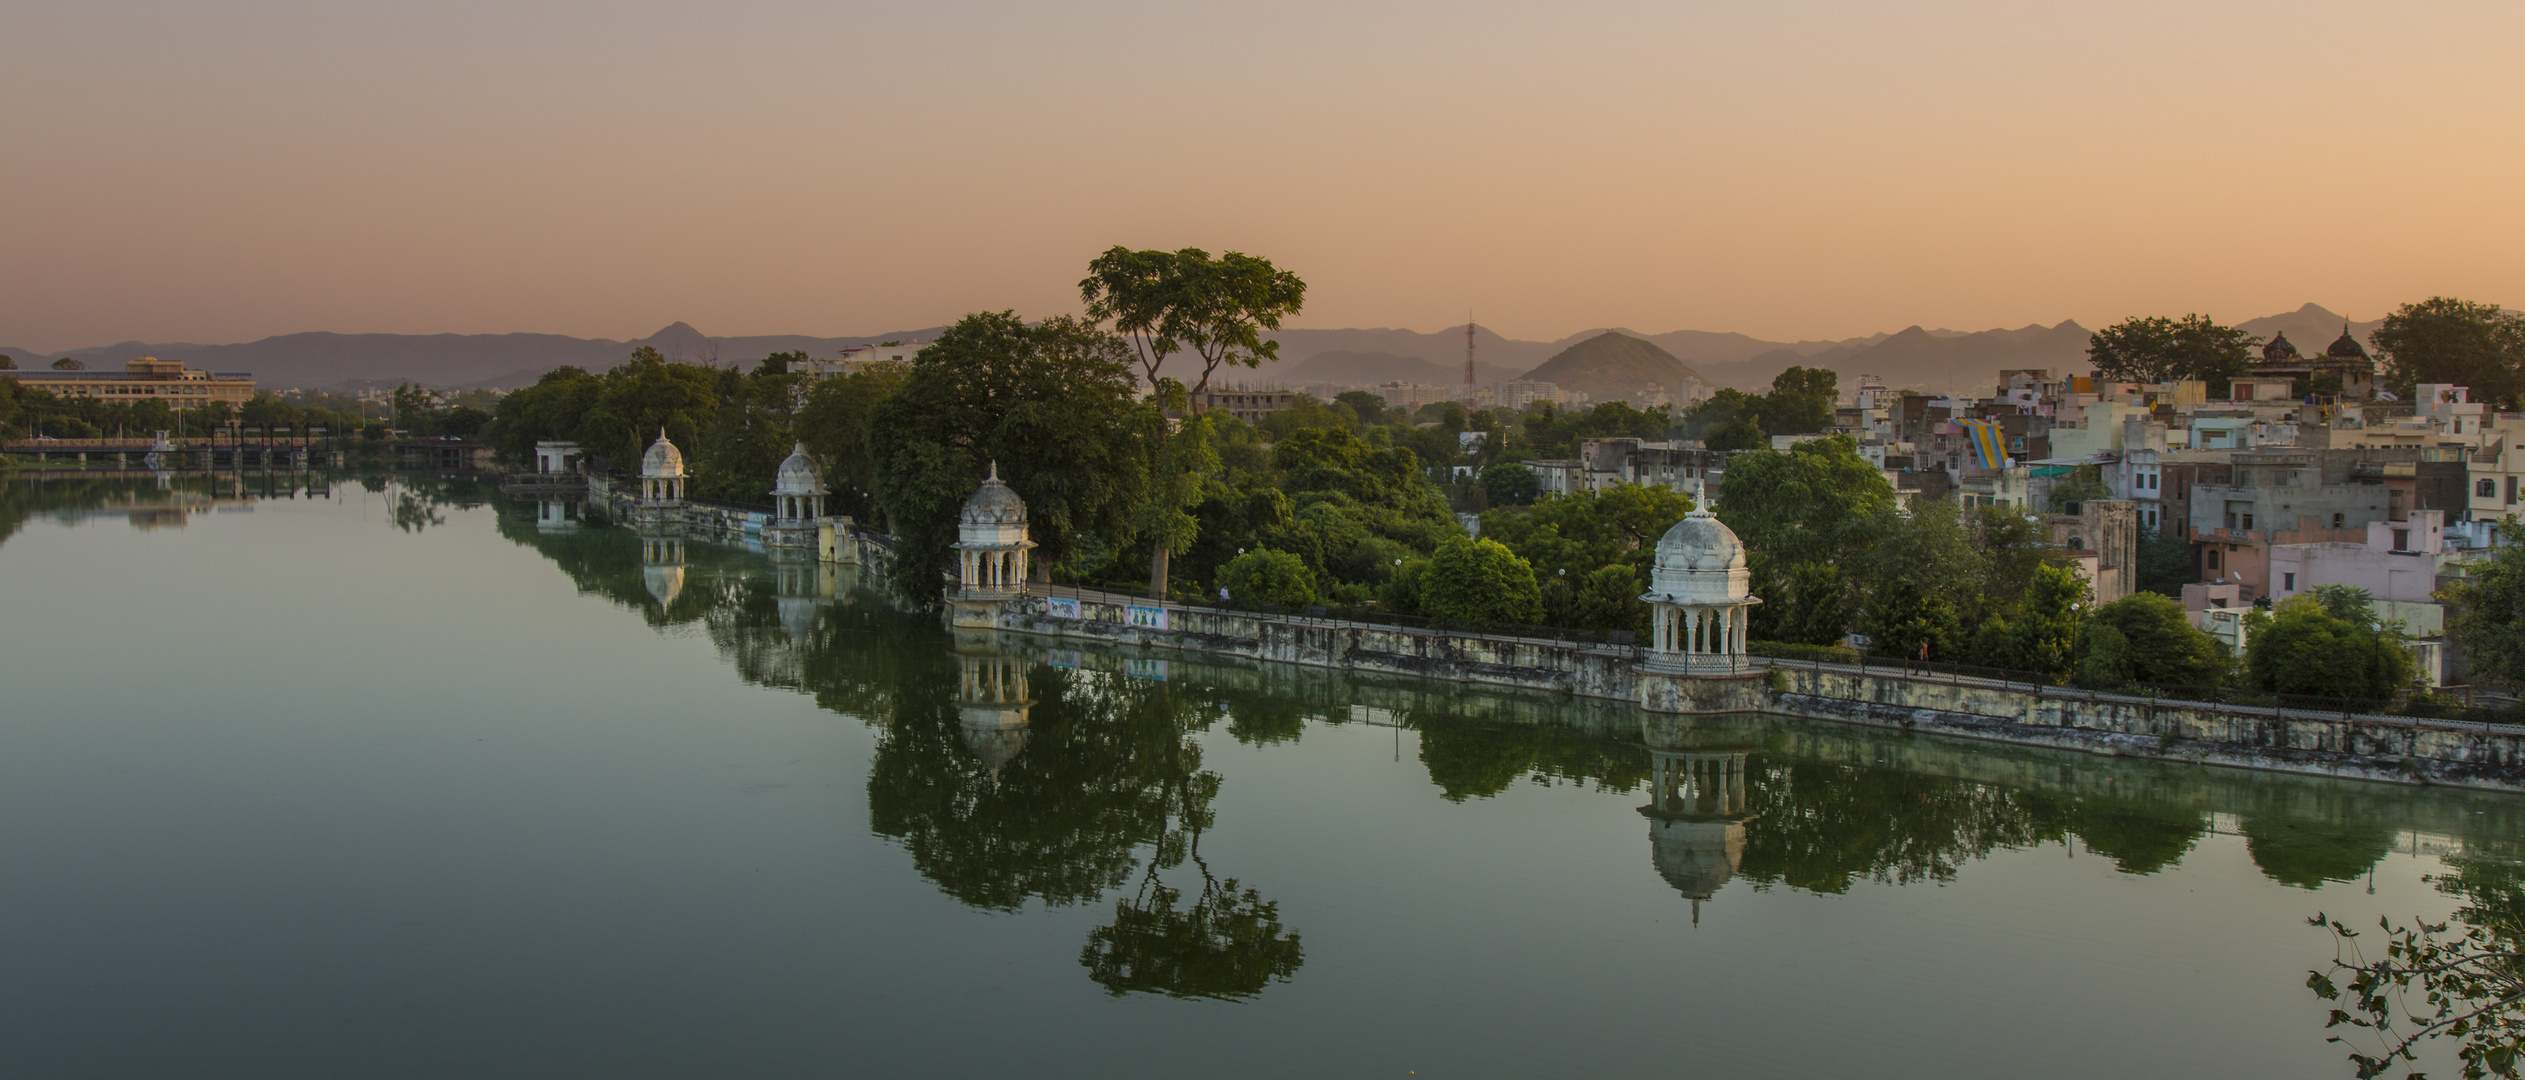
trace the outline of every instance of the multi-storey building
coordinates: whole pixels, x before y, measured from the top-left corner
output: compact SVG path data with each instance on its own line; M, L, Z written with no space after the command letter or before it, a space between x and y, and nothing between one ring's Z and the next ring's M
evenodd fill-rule
M0 371L0 376L15 378L25 389L42 390L58 395L111 402L161 401L178 410L202 407L220 401L239 407L254 396L255 384L250 373L215 373L192 369L177 361L164 361L150 356L128 360L122 372L41 369Z
M1205 390L1196 396L1195 403L1201 412L1222 411L1248 424L1258 424L1266 415L1293 407L1301 396L1295 391L1276 389L1254 389L1238 387Z

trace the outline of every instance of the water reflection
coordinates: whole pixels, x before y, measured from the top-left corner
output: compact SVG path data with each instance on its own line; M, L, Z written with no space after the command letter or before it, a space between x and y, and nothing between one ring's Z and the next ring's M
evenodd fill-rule
M389 524L408 533L446 523L445 510L481 507L495 492L486 481L411 473L349 473L276 471L218 472L120 471L89 474L50 471L0 480L0 543L5 543L31 520L42 518L69 525L104 519L124 519L137 531L180 530L201 514L251 512L257 503L277 500L332 499L352 485L386 500Z
M1295 743L1323 725L1379 724L1413 732L1433 795L1457 803L1502 797L1521 785L1574 785L1644 796L1647 870L1700 918L1734 894L1781 889L1838 895L1866 882L1897 886L1950 881L1993 853L2058 843L2138 876L2174 869L2213 831L2240 832L2253 863L2271 881L2302 888L2359 878L2399 844L2429 842L2465 870L2440 883L2483 904L2514 905L2524 812L2513 798L2170 765L1754 716L1663 719L1575 701L1168 654L1085 648L987 633L950 634L936 618L899 613L856 569L768 558L703 538L545 527L551 511L523 503L501 508L502 533L555 559L585 593L606 597L659 626L699 623L747 681L797 690L878 730L866 788L873 829L905 850L916 873L959 902L984 910L1113 905L1080 950L1087 976L1111 992L1240 999L1295 976L1306 954L1267 889L1210 864L1200 840L1214 826L1222 776L1203 764L1202 736L1215 731L1259 748Z

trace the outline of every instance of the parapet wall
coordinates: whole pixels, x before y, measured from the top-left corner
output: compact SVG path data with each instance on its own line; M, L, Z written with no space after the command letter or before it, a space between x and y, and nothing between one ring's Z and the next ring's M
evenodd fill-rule
M1636 701L1635 650L1617 646L1424 630L1323 619L1303 619L1132 601L1106 593L1047 598L1029 595L1007 603L1000 612L999 628L1013 632L1187 650L1254 660L1422 677L1622 701Z
M1220 657L1440 680L1631 704L1643 716L1759 712L2121 756L2361 779L2525 792L2525 730L2416 719L2286 713L1978 681L1945 681L1887 670L1781 664L1744 678L1700 678L1641 671L1636 648L1452 632L1185 607L1105 594L1064 592L1053 597L1024 596L1000 606L996 628L1016 633L1202 653Z
M2355 778L2525 791L2525 730L2424 720L2286 713L2046 688L1946 682L1879 672L1775 666L1787 688L1773 698L1772 710L1796 716L2116 754Z

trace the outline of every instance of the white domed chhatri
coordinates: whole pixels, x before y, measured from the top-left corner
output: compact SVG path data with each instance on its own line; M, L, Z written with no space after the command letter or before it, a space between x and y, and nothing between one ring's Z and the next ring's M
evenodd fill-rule
M777 520L783 524L799 524L824 516L823 498L828 492L821 478L820 472L800 441L778 468L774 488L771 493L775 499Z
M1658 544L1649 592L1641 598L1653 605L1649 667L1689 673L1734 674L1743 671L1749 608L1761 601L1749 595L1749 577L1743 543L1724 523L1705 509L1696 509L1670 529Z
M958 542L953 545L959 559L958 588L952 599L957 625L984 625L995 621L998 604L1024 594L1031 548L1037 546L1028 539L1024 501L998 477L994 460L989 475L961 511Z
M657 439L644 453L639 474L642 500L652 502L678 501L683 498L685 471L683 457L678 448L670 442L662 426Z

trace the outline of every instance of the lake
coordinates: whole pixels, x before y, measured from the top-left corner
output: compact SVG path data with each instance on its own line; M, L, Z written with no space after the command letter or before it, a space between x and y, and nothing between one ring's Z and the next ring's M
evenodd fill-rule
M853 569L780 562L738 544L642 537L513 502L465 479L198 477L15 480L0 486L0 1070L11 1076L1361 1076L2349 1076L2303 978L2333 947L2306 919L2439 918L2516 881L2525 799L2051 753L1756 715L1680 720L1563 698L947 631L937 616L900 612Z

